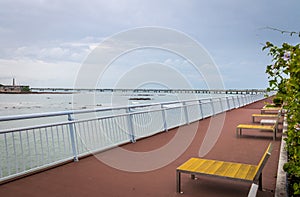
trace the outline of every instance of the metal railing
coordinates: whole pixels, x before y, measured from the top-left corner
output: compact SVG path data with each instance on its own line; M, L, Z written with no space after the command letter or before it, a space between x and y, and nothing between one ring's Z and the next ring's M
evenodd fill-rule
M86 156L90 154L108 149L125 143L134 142L139 139L183 125L187 124L236 108L246 105L264 98L263 94L251 94L205 99L180 101L128 106L58 112L45 113L0 117L0 123L6 123L16 121L29 121L36 120L35 122L49 118L54 117L51 123L46 123L39 125L34 124L22 127L0 130L0 183L19 176L68 161L78 161L80 157Z

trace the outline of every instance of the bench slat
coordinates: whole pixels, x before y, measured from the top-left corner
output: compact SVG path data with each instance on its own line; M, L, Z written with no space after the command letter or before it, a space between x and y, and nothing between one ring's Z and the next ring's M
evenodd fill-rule
M270 117L270 118L274 117L274 118L278 117L278 115L272 114L252 114L253 117Z
M230 164L229 162L223 162L222 167L221 165L215 173L217 175L221 176L225 176L226 174L227 169L229 168Z
M251 166L251 168L250 168L246 177L246 179L251 180L249 179L254 179L256 174L257 174L258 168L258 166Z
M200 167L196 169L197 172L204 173L209 173L209 174L213 173L210 169L214 167L217 162L218 161L210 160L205 160L205 161Z
M241 165L240 168L235 176L235 177L243 179L247 179L246 178L250 170L251 166L252 165ZM254 177L255 176L251 177L254 178Z
M220 161L215 161L207 170L206 169L207 173L211 174L215 174L224 164L224 162Z
M226 172L225 176L227 177L234 178L242 164L236 163L230 163L230 165L227 171Z

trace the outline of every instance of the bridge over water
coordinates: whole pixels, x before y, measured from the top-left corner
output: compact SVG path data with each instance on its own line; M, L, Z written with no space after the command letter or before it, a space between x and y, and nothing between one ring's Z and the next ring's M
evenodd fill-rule
M112 89L108 88L98 89L87 89L81 88L83 89L63 88L31 88L31 91L36 92L117 92L126 93L130 92L139 93L193 93L214 94L259 94L266 93L268 92L264 89Z

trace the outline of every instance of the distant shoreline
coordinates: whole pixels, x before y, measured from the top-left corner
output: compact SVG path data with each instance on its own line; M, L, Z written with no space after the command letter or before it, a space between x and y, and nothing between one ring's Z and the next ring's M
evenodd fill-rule
M0 94L75 94L75 92L0 92Z

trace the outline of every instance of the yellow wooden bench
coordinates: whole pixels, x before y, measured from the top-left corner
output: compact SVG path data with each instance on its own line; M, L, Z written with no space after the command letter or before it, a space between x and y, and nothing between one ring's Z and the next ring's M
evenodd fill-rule
M259 189L262 190L262 170L271 154L272 146L271 142L268 147L260 161L258 165L245 164L241 163L228 162L224 161L212 160L197 158L191 158L176 169L176 188L178 193L181 193L181 173L191 174L191 178L195 180L195 175L205 175L218 177L231 179L254 183L259 185Z
M278 129L279 120L281 116L280 110L279 112L278 110L278 114L274 116L277 117L277 118L274 124L272 125L266 125L250 124L239 124L236 128L236 136L238 137L242 135L242 129L262 130L267 131L272 131L273 133L273 140L277 139L276 138L276 136Z
M276 138L277 128L278 121L276 121L276 124L272 125L262 125L246 124L239 124L236 129L236 133L237 137L242 136L242 129L252 129L257 130L272 131L273 133L273 140L277 139Z
M275 118L278 116L275 114L252 114L252 120L253 124L254 122L258 122L254 120L256 119L254 118Z
M261 114L277 114L279 110L280 112L282 109L282 107L263 107L261 110Z

